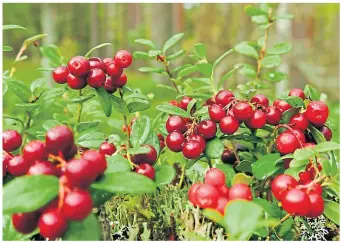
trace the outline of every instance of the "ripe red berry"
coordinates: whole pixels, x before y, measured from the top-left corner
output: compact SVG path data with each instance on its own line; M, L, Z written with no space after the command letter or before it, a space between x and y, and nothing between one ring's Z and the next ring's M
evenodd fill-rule
M229 193L229 199L230 201L238 199L241 199L251 201L252 199L252 193L250 188L248 185L240 183L236 184L235 184L230 188Z
M87 77L87 81L88 85L94 88L99 88L105 85L106 75L103 70L96 68L90 70Z
M88 74L88 73L90 69L90 65L89 61L85 58L81 56L76 56L71 59L68 64L68 68L71 74L78 77L82 77Z
M193 99L190 97L185 96L183 97L182 98L180 102L180 108L185 109L183 110L187 110L187 109L189 102Z
M321 101L310 101L308 105L306 110L305 115L309 122L313 124L314 126L319 127L323 126L328 118L329 112L328 106L323 102Z
M3 178L6 176L7 172L7 166L5 162L3 162L2 165L2 170L3 168L2 172Z
M218 122L224 117L226 116L226 111L222 108L224 107L218 104L214 104L208 108L209 115L211 120L212 120L217 123Z
M254 129L259 129L263 127L266 123L266 116L264 112L260 110L254 110L251 117L245 121L245 125L249 128Z
M224 215L225 211L225 207L226 207L229 201L226 197L219 197L217 203L217 205L215 209L220 213L222 214L220 215Z
M294 188L298 185L298 182L291 176L285 174L281 174L281 175L276 176L273 180L271 184L271 190L274 196L280 201L281 201L283 193L289 189Z
M14 176L21 176L26 174L31 164L30 162L24 159L22 155L16 155L18 156L14 156L8 163L7 168L9 173Z
M112 81L112 77L108 76L107 75L104 85L104 87L108 93L112 93L116 92L117 88L113 85Z
M154 180L155 176L155 171L153 167L149 164L139 164L141 165L137 165L139 166L135 168L135 172L139 174L143 175L150 178L150 179Z
M179 104L176 100L173 100L169 101L169 104L173 106L180 107L180 102Z
M68 126L62 125L60 125L50 129L46 134L46 139L45 137L46 144L46 148L49 152L54 154L58 154L59 151L64 152L68 151L72 146L74 143L74 136L72 131Z
M233 112L234 116L237 120L244 121L248 119L252 116L253 110L252 106L249 103L245 102L238 102L233 108Z
M30 167L27 173L27 175L50 175L57 176L59 175L59 171L56 167L56 166L51 163L52 162L45 161L39 161Z
M160 133L157 134L159 141L165 141L164 136Z
M69 150L64 153L65 160L66 158L67 160L74 157L78 152L78 148L74 143Z
M227 90L222 90L218 92L215 97L215 103L219 104L224 107L225 106L229 104L234 98L235 97L233 93Z
M303 182L304 183L312 180L314 177L312 177L311 173L307 171L304 171L299 173L300 182Z
M132 62L132 56L128 51L124 50L121 50L117 52L114 58L115 63L122 68L126 68L130 66Z
M222 118L219 123L220 130L225 134L231 134L235 133L238 129L239 128L239 124L238 120L231 116L227 116L223 118Z
M133 156L133 162L137 164L141 164L146 163L152 165L154 164L157 159L157 153L154 147L148 144L143 145L141 146L144 147L148 149L148 152L144 154L138 154Z
M187 137L188 142L189 140L193 140L198 142L201 148L202 152L205 150L206 146L206 142L204 138L200 135L196 134L193 134Z
M287 212L296 215L302 216L306 216L310 210L311 208L311 203L308 195L300 189L293 188L286 191L282 194L281 201L283 209Z
M322 194L313 193L312 193L308 194L308 195L311 205L311 207L307 215L307 217L317 217L321 215L324 211L324 201L321 195Z
M163 150L166 145L165 146L165 141L160 141L160 150Z
M114 77L118 77L122 75L123 71L124 70L120 67L114 62L111 62L106 65L106 72L109 76Z
M184 156L188 159L197 159L200 155L202 152L202 148L198 141L192 140L190 140L184 143L182 151Z
M269 101L267 97L261 94L259 94L255 95L251 100L251 103L254 103L260 105L264 107L268 107L269 105Z
M127 81L127 77L126 74L123 73L121 76L117 77L112 77L112 83L114 87L119 88L124 87L122 86L126 85Z
M221 159L223 163L228 163L226 164L234 165L236 160L237 160L235 155L233 151L229 149L226 149L221 156Z
M97 68L103 70L101 71L106 71L106 67L105 63L99 58L97 57L93 57L88 59L90 66L90 70Z
M332 139L332 132L330 128L324 125L325 126L323 126L320 128L319 129L320 131L328 142L329 141Z
M288 95L289 96L295 96L299 97L303 100L305 99L305 95L302 89L298 88L294 88L292 89L291 89Z
M103 62L106 66L114 61L113 60L112 58L105 58L104 57Z
M302 131L298 129L290 129L292 130L288 130L284 131L287 133L291 133L294 134L297 139L299 140L300 144L304 144L306 141L305 135L304 135L303 131Z
M206 100L205 105L210 106L211 106L216 103L214 98L209 98L211 99Z
M107 168L107 163L105 157L106 156L102 154L98 151L92 150L88 150L83 153L82 158L90 162L93 170L95 171L97 175L103 174Z
M25 145L25 146L23 150L23 155L24 159L31 163L31 164L35 161L45 160L47 157L45 146L45 143L39 140L34 140Z
M85 219L91 212L93 205L92 199L90 194L88 191L82 190L76 190L69 192L66 196L62 207L61 210L66 219L71 220L75 220L77 221Z
M73 159L67 163L65 174L67 179L69 183L72 187L76 187L87 188L96 178L98 174L98 172L95 168L90 161L83 159Z
M104 142L100 145L99 150L99 152L103 155L108 155L110 156L116 152L116 148L114 144L106 142Z
M274 101L273 106L277 107L282 113L286 111L291 108L292 108L292 106L284 100L278 99Z
M200 208L214 208L216 207L218 202L219 194L215 186L208 184L201 184L197 189L195 193L194 192L195 200Z
M73 89L78 90L84 88L87 84L86 79L83 77L78 77L71 74L69 74L67 78L67 82L70 88Z
M282 115L282 114L281 110L274 106L270 106L266 108L266 120L268 124L272 125L276 125L280 122Z
M44 212L41 216L38 223L39 228L41 236L45 238L49 238L49 240L54 240L59 237L63 236L68 226L68 222L67 221L61 213L56 209L49 209Z
M307 119L304 114L298 113L294 115L290 118L289 124L292 125L293 128L298 129L302 131L305 131L308 127L309 123Z
M67 83L67 78L69 74L69 70L68 69L66 66L60 66L56 68L55 68L53 72L53 77L54 81L60 84L64 84Z
M294 134L288 132L284 132L278 136L276 140L276 146L279 152L283 154L286 154L293 153L296 149L300 148L300 144Z
M182 150L183 144L185 140L183 134L178 131L172 131L166 138L166 144L169 149L174 152L180 152Z
M188 200L195 206L199 205L198 204L198 201L196 199L196 192L201 185L203 184L200 183L196 183L192 185L188 191Z
M219 195L227 198L229 197L229 188L224 184L225 185L216 186L217 189L219 193Z
M226 185L225 184L225 176L224 172L216 168L212 168L206 172L205 177L205 182L206 184L210 184L216 186Z
M12 217L12 222L14 227L17 231L21 233L26 234L33 232L36 228L38 223L39 215L37 212L31 212L27 213L21 213L13 214Z
M198 127L197 129L198 133L202 135L204 139L210 139L214 137L216 135L217 129L216 123L210 120L204 120L200 122Z
M3 150L7 152L11 152L16 150L21 146L22 142L22 138L20 134L15 130L6 130L8 131L4 131L2 137L3 146Z
M187 128L186 129L186 125L183 119L179 116L173 116L169 117L166 123L166 128L168 132L169 133L170 133L177 130L178 131L182 133L186 132Z
M305 190L305 189L301 189L304 191L306 191L307 194L314 193L321 195L322 195L323 191L323 190L322 186L318 183L314 182L309 188Z

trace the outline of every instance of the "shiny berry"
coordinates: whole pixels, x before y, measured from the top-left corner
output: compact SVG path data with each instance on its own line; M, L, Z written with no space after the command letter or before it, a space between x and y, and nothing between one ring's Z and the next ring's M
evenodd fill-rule
M222 214L220 215L224 215L225 211L225 207L226 207L229 201L230 200L225 197L219 197L217 203L217 205L215 209L220 213Z
M292 89L291 89L288 95L289 96L295 96L299 97L303 100L305 99L305 95L302 89L298 88L294 88Z
M106 66L113 62L113 59L111 58L105 58L104 57L103 62Z
M126 85L127 81L127 77L126 74L123 73L123 74L118 77L112 77L112 83L114 87L119 88L124 87L122 86Z
M88 59L90 66L90 70L97 68L103 70L101 71L106 71L106 67L105 63L99 58L97 57L93 57Z
M221 156L221 159L224 164L225 163L232 165L234 165L236 161L237 160L235 155L233 151L229 149L225 149Z
M207 106L211 106L216 103L214 98L209 98L211 99L206 100L205 105Z
M195 193L194 192L195 200L200 208L214 208L216 207L218 202L219 194L215 186L208 184L201 184L197 189Z
M109 76L114 77L118 77L122 75L123 73L123 69L116 64L117 63L111 62L106 65L106 72Z
M170 133L177 130L178 131L182 133L186 132L187 128L186 127L185 121L179 116L172 116L170 117L169 117L166 123L166 128L168 132L169 133Z
M71 74L69 74L67 78L67 82L69 87L72 89L78 90L84 88L87 84L86 79L83 77L78 77Z
M208 108L208 112L211 120L212 120L217 123L218 122L224 117L226 116L226 112L221 105L217 104L214 104Z
M266 123L266 116L264 112L260 110L254 110L251 117L245 121L245 125L249 128L254 129L259 129L263 127Z
M165 141L164 136L160 133L157 134L159 141Z
M301 172L298 174L300 179L300 182L304 182L302 183L310 181L314 178L311 174L311 173L307 171L302 171L304 172Z
M40 217L38 224L41 236L45 238L49 238L49 240L54 240L57 238L62 237L66 230L67 230L68 224L67 220L64 217L57 209L49 209L44 212Z
M116 148L114 144L106 142L104 142L100 145L99 150L99 152L103 155L108 155L110 156L116 152Z
M321 195L322 194L315 193L312 193L308 194L308 195L311 205L311 207L307 215L307 217L317 217L323 214L324 210L324 201Z
M74 159L68 162L66 168L65 174L68 181L72 186L72 187L76 187L87 188L96 178L98 174L98 172L93 166L91 162L87 160L80 158L82 159Z
M290 118L289 124L292 125L293 128L298 129L302 131L305 131L308 127L309 123L307 119L304 114L299 113L294 115Z
M65 152L64 155L65 159L67 159L67 160L74 157L78 152L78 148L77 145L74 144L70 147L72 148L67 149L69 150Z
M113 85L112 81L112 77L108 76L107 75L104 85L104 87L108 93L112 93L116 92L117 88Z
M180 107L180 102L179 104L176 100L173 100L169 101L169 104L173 106Z
M55 68L53 72L53 77L54 81L60 84L64 84L67 83L67 78L69 74L69 70L68 69L66 66L60 66L56 68Z
M73 133L69 127L64 125L60 125L50 129L46 134L46 139L45 137L46 144L46 148L49 152L54 154L58 154L58 151L64 152L70 149L74 143L74 138Z
M216 186L217 189L219 193L219 195L224 197L228 198L229 194L229 188L224 184L225 185Z
M143 175L150 178L150 179L154 180L155 176L155 171L153 167L149 164L139 164L141 165L137 165L139 166L135 168L135 172L139 174Z
M231 134L235 133L238 129L240 124L239 124L238 120L231 116L227 116L223 118L222 118L219 123L220 130L225 134Z
M274 106L271 106L267 107L265 112L266 114L266 122L271 125L276 125L280 122L282 115L282 114L281 110Z
M46 161L39 161L30 167L27 173L27 175L49 175L58 176L59 174L57 167L50 162Z
M252 199L252 193L250 188L248 185L240 183L236 184L235 184L230 188L229 193L229 199L230 201L240 199L251 201Z
M81 56L76 56L71 59L68 64L68 68L71 74L78 77L82 77L88 74L88 73L90 69L90 65L89 61L85 58Z
M205 150L206 146L206 142L204 138L200 135L196 134L193 134L187 137L188 142L189 140L193 140L198 142L201 148L202 152Z
M148 149L148 152L144 154L138 154L133 156L133 159L134 163L139 164L147 163L148 164L153 165L157 159L157 153L154 147L148 144L143 145L141 146L144 147Z
M132 63L132 56L128 51L124 50L121 50L117 52L114 58L114 62L119 66L122 68L126 68L130 66Z
M332 138L332 132L330 128L326 126L321 126L323 127L319 128L319 130L323 135L327 141L330 141Z
M308 195L300 189L293 188L286 191L282 194L281 201L283 209L287 212L296 215L302 216L306 216L310 210L311 208L311 203Z
M305 135L304 135L303 131L302 131L298 129L293 129L289 130L286 130L285 132L294 134L297 139L299 140L300 144L304 144L306 141Z
M189 102L193 99L190 97L185 96L181 99L180 104L180 108L185 109L183 110L187 110L187 109Z
M308 188L301 189L304 191L308 194L315 193L321 195L322 195L323 191L323 190L322 186L319 183L311 181L307 183L304 184L310 184Z
M99 88L105 85L106 75L103 70L96 68L90 70L87 76L87 81L88 85L94 88Z
M88 191L82 190L75 190L68 193L65 198L61 210L66 219L71 220L77 220L77 221L85 219L91 212L93 205L92 199L90 194Z
M107 163L105 157L105 155L100 153L99 151L92 150L88 150L83 153L82 158L90 162L93 168L98 175L103 174L107 168Z
M174 152L178 152L182 151L183 144L185 140L183 134L178 131L172 131L166 138L166 144L169 149Z
M202 152L202 148L198 141L192 140L188 140L190 141L185 142L183 146L182 152L184 156L188 159L195 159L199 158L199 157Z
M200 122L198 127L197 129L198 133L202 135L204 139L210 139L214 137L216 135L217 129L216 123L210 120L204 120Z
M233 112L234 116L237 120L244 121L250 118L251 118L253 112L253 108L252 107L249 103L245 102L238 102L233 108Z
M195 206L199 205L198 204L198 201L196 199L196 192L198 189L202 184L200 183L196 183L192 185L188 191L188 200Z
M34 140L25 145L24 149L23 150L23 158L32 164L34 161L38 160L44 160L47 158L46 155L45 143L39 140Z
M39 215L37 212L31 212L27 213L21 213L13 214L12 217L12 223L14 227L17 231L21 233L26 234L33 232L36 228L38 223Z
M28 161L24 159L22 155L16 155L18 156L14 156L8 163L7 168L9 173L14 176L21 176L26 174L30 167L31 163Z
M215 97L215 103L222 105L223 107L229 104L234 98L235 97L233 93L227 90L222 90L218 92Z
M321 101L310 101L308 105L306 110L305 115L309 122L313 124L314 126L319 127L323 126L328 118L329 112L328 106L323 102Z
M269 101L267 97L261 94L259 94L255 95L251 100L251 103L254 103L260 105L264 107L268 107L269 105Z
M224 172L216 168L212 168L206 172L205 177L205 182L206 184L210 184L216 186L226 185L225 184L225 176Z
M293 153L295 150L300 148L300 144L296 137L293 133L285 132L284 132L278 136L276 140L276 146L279 152L283 154L286 154Z
M3 146L3 150L7 152L11 152L16 150L21 146L22 142L22 138L20 134L15 130L6 130L8 131L4 131L2 137Z
M283 193L289 189L294 188L298 185L298 182L291 176L284 174L283 174L276 176L272 181L271 186L271 190L274 196L280 201L281 201Z
M291 108L292 108L292 106L284 100L278 99L274 101L273 106L277 107L282 113L286 111Z

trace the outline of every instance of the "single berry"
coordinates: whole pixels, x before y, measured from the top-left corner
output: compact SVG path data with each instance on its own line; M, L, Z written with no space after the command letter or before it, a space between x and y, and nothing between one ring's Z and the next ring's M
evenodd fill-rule
M328 142L329 141L332 139L332 132L330 128L324 125L325 126L323 126L320 128L319 129L320 131Z
M267 97L261 94L259 94L255 95L251 100L251 103L254 103L260 105L264 107L268 107L269 105L269 101Z
M196 183L192 185L188 191L188 200L195 206L199 205L198 204L198 201L196 200L196 196L195 194L198 189L202 184L200 183Z
M223 107L229 104L234 98L235 97L233 93L227 90L222 90L218 92L215 97L215 103L222 105Z
M216 135L217 129L216 123L215 123L211 120L204 120L200 122L198 127L197 129L198 133L202 135L204 139L210 139L214 137Z
M103 70L96 68L90 70L87 77L87 81L88 85L94 88L99 88L103 86L104 86L106 79L106 75Z
M215 209L220 213L223 215L224 215L225 211L225 207L226 207L229 201L230 200L225 197L219 197L217 203L217 205Z
M313 124L314 126L319 127L323 126L328 118L329 112L328 106L323 102L321 101L310 101L306 109L305 115L309 122Z
M169 133L170 133L177 130L178 131L182 133L186 132L187 128L186 127L185 121L179 116L172 116L170 117L169 117L166 123L166 128L168 132Z
M280 122L282 115L282 114L281 110L274 106L270 106L266 108L266 122L271 125L276 125Z
M226 116L226 111L222 108L224 107L218 104L214 104L208 108L209 115L211 120L212 120L217 123L218 122L224 117Z
M206 172L205 177L205 182L206 184L210 184L216 186L220 186L225 185L225 176L224 172L216 168L212 168Z
M74 159L68 162L66 168L65 174L68 181L72 186L72 187L76 187L87 188L96 178L98 174L98 170L93 168L95 168L90 161L80 158L82 159Z
M311 208L311 203L308 195L300 189L293 188L286 191L282 194L281 201L283 209L287 212L296 215L302 216L306 216L310 210Z
M51 153L56 154L60 151L64 153L70 149L74 143L74 136L72 130L67 126L64 125L60 125L50 129L46 134L45 140L46 142L46 149Z
M312 177L311 173L307 171L302 171L304 172L301 172L298 174L300 179L300 182L304 182L302 183L310 181L315 177Z
M306 141L305 135L304 135L303 131L302 131L298 129L293 129L284 131L286 133L290 133L295 135L296 139L299 139L297 140L301 143L299 144L304 144Z
M200 155L202 153L202 149L200 143L194 140L190 140L184 143L182 151L184 156L188 159L197 159Z
M98 175L103 174L107 168L107 161L106 163L105 155L102 154L98 151L92 150L88 150L83 153L82 158L90 162L91 164L91 165L97 174Z
M112 58L105 58L104 57L103 62L106 66L114 61Z
M78 77L82 77L88 74L88 73L90 69L90 65L89 61L85 58L81 56L76 56L71 59L68 64L68 68L71 74Z
M235 155L233 151L229 149L225 149L221 156L221 159L224 164L225 163L232 165L234 165L236 161L237 160Z
M169 104L173 106L180 107L180 102L179 104L176 100L173 100L169 101Z
M216 207L218 202L219 194L215 186L208 184L201 184L197 189L194 194L195 200L197 204L200 208L214 208Z
M23 158L32 164L34 161L45 160L47 157L45 146L45 143L39 140L34 140L25 145L23 151Z
M141 164L146 163L152 165L154 164L157 159L157 153L154 147L148 144L143 145L141 146L144 147L148 149L148 152L144 154L138 154L133 156L133 162L137 164Z
M97 57L93 57L88 59L90 66L90 70L97 68L100 69L105 72L106 70L106 66L104 62L99 58Z
M272 180L271 185L271 190L274 196L280 201L281 201L283 193L288 190L292 188L295 188L298 184L298 182L291 176L284 174L282 174L277 176Z
M248 185L240 183L237 183L232 186L229 191L229 199L230 201L240 199L251 201L252 199L252 193L250 188Z
M299 113L294 115L290 118L289 124L292 125L293 128L298 129L302 131L305 131L308 127L309 123L307 119L304 114Z
M104 142L100 145L99 150L99 152L103 155L108 155L110 156L116 152L116 148L114 144L106 142Z
M116 92L117 88L113 85L112 81L112 77L108 76L107 75L104 85L104 87L108 93L112 93Z
M115 63L121 67L122 68L126 68L130 66L132 62L132 56L128 51L124 50L121 50L117 52L114 58Z
M124 87L122 86L126 85L127 81L127 77L126 74L123 73L121 76L117 77L112 77L112 83L114 87L119 88Z
M245 121L245 124L248 128L253 129L259 129L263 127L266 123L266 116L264 112L260 110L254 110L251 117Z
M253 112L253 108L252 107L249 103L245 102L238 102L233 108L234 117L238 120L243 121L247 120L247 119L251 118Z
M294 88L292 89L291 89L288 95L289 96L295 96L299 97L303 100L305 100L305 95L302 89L298 88Z
M83 77L78 77L71 74L69 74L67 78L67 82L69 87L72 89L78 90L84 88L87 84L86 79Z
M16 155L18 156L14 156L8 163L7 168L9 173L14 176L21 176L26 174L30 167L31 163L28 161L24 159L22 155Z
M85 219L91 212L93 205L92 199L90 194L88 191L82 190L75 190L68 193L65 198L61 210L66 219L79 221Z
M62 237L66 230L67 230L68 224L67 220L64 217L58 210L59 209L49 209L44 212L40 217L38 224L41 236L45 238L49 238L49 240L54 240L57 238Z
M160 142L163 141L165 141L164 136L160 133L157 134L157 135Z
M225 134L231 134L235 133L238 129L240 124L239 124L238 120L231 116L226 116L220 120L219 125L221 132Z
M292 106L284 100L278 99L274 101L273 106L277 107L282 113L286 111L291 108L292 108Z
M106 65L106 72L109 76L114 77L118 77L122 75L123 73L123 69L116 64L117 63L111 62Z
M187 137L188 142L189 140L193 140L198 142L203 153L204 149L205 151L206 146L206 142L204 138L200 135L196 134L193 134Z
M20 134L15 130L6 130L8 131L4 131L2 136L3 150L7 152L11 152L16 150L21 146L22 142L22 138Z
M295 135L291 133L287 132L284 132L278 136L276 140L276 146L278 150L280 153L285 154L293 153L295 150L300 148L300 144Z
M229 198L229 193L230 189L224 184L225 185L217 186L216 187L218 191L220 196L224 197Z
M46 161L39 161L37 162L28 169L27 175L47 175L58 176L59 174L59 170L56 168L57 167L50 162Z
M321 195L322 194L313 193L312 193L308 194L308 195L311 205L311 207L307 215L307 217L317 217L323 214L324 210L324 201Z
M185 140L183 134L178 131L172 131L166 138L166 144L169 149L174 152L179 152L182 150L183 144Z
M53 71L53 77L54 81L60 84L64 84L67 83L67 78L69 74L69 71L67 67L65 66L60 66L56 68Z
M30 212L28 213L17 213L12 215L12 223L14 227L17 231L21 233L26 234L33 232L36 228L38 223L39 215L37 212Z
M183 110L187 110L187 109L189 102L193 99L190 97L185 96L181 99L180 104L180 108L185 109Z
M211 99L206 100L205 105L207 106L211 106L216 103L214 98L209 98Z
M137 165L139 166L135 168L135 172L139 174L143 175L150 178L150 179L154 180L155 176L155 171L153 167L149 164L139 164L141 165Z

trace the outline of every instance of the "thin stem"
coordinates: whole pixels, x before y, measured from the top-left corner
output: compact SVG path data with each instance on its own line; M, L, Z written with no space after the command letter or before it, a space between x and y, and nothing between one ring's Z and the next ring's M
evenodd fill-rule
M18 61L21 57L25 50L26 50L27 46L24 42L20 49L16 57L14 62ZM10 73L10 77L13 77L14 73L16 70L15 66L13 63Z
M78 107L77 116L77 123L80 123L81 119L82 105L82 103L80 103ZM80 98L82 95L82 91L80 88L79 93Z
M284 222L292 216L293 215L289 213L287 214L276 224L271 228L274 230L275 230L275 228Z
M178 94L179 92L180 94L180 92L176 84L175 83L172 79L173 79L173 76L169 69L169 63L166 61L162 62L164 63L166 73L167 73L173 84L173 85L175 88Z
M185 165L183 165L181 169L181 175L179 183L178 182L178 187L181 188L184 180L185 174Z
M212 164L211 159L207 158L209 167L212 168L213 167Z

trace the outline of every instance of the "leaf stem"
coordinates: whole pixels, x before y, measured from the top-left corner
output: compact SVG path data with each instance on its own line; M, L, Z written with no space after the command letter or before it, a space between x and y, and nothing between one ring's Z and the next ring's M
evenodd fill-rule
M209 158L207 158L209 167L212 168L213 167L212 164L211 159Z
M17 54L17 55L14 62L13 62L10 73L10 77L13 77L14 73L16 70L15 65L14 63L19 60L27 48L27 45L24 43L26 42L24 42L21 47L18 53Z
M82 105L82 103L79 103L78 107L77 116L77 123L80 123L81 119ZM79 97L82 97L82 91L80 88L79 93Z

